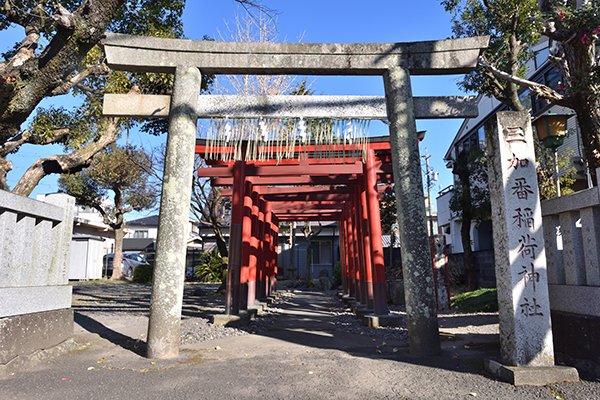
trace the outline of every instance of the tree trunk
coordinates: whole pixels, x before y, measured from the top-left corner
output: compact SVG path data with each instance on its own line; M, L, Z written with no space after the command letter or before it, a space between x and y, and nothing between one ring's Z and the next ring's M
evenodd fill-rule
M7 182L7 175L12 169L12 162L2 157L0 157L0 190L10 191L10 189Z
M224 237L220 228L220 227L216 226L212 226L213 232L215 234L217 249L219 253L222 258L227 257L228 257L228 245Z
M312 242L309 237L307 248L306 251L306 263L305 279L307 283L312 282L311 266L312 264L312 253L313 251L312 246Z
M115 242L113 258L113 272L111 276L110 280L122 280L123 278L122 264L123 258L122 254L123 240L125 232L124 226L122 224L121 227L114 229L114 238Z
M593 180L597 185L596 168L600 168L600 98L589 98L576 101L574 106L579 124L585 154L584 155L589 167Z

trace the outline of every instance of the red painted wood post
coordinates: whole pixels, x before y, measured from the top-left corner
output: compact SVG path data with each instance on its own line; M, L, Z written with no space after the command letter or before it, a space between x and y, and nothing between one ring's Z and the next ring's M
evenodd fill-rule
M382 239L381 220L379 202L377 188L377 167L375 161L375 157L374 150L369 149L367 153L367 158L365 167L366 189L368 204L369 216L368 220L371 236L371 247L373 266L374 312L375 315L382 315L390 313L387 303L384 258Z
M264 290L266 263L267 258L265 252L267 248L265 241L266 232L265 213L265 202L262 198L258 198L258 221L257 252L256 285L256 298L260 300L264 299L263 294Z
M348 295L348 282L346 270L347 266L346 254L345 231L345 224L344 217L338 221L339 242L341 271L342 291L343 295Z
M349 266L348 270L349 274L350 296L356 298L357 296L356 264L356 259L354 241L352 223L352 214L350 209L350 205L346 221L347 239L347 245Z
M273 243L271 268L270 269L271 273L269 283L269 288L268 295L271 295L275 289L277 281L278 267L278 253L279 231L279 221L275 214L272 216L273 228Z
M354 282L353 254L352 247L352 231L351 227L352 223L350 220L350 212L346 210L344 220L344 237L346 241L346 259L348 263L346 268L348 276L348 295L351 297L356 297L356 292Z
M226 290L226 314L233 315L239 314L240 304L240 283L242 252L242 224L244 208L245 173L244 169L246 164L242 161L236 161L233 168L233 176L232 212L230 228L229 251Z
M250 307L254 305L256 301L256 287L257 273L259 242L259 227L260 223L259 208L258 201L259 203L259 194L251 187L250 195L252 203L251 206L251 218L250 241L250 245L248 263L248 283L247 302L247 306Z
M344 237L346 269L347 289L347 294L352 297L354 296L354 280L352 274L352 252L350 238L350 229L349 214L346 210L344 218Z
M360 217L360 221L364 260L366 295L366 303L367 309L373 309L374 303L373 281L374 281L372 264L371 243L369 224L369 208L367 202L367 198L365 177L364 174L360 178L360 184L356 185L359 193Z
M354 248L355 275L356 287L355 289L356 293L355 297L358 303L363 304L365 291L364 290L362 282L363 274L362 276L363 263L362 250L360 244L360 233L358 225L356 197L355 195L352 202L352 240L352 244Z
M265 202L265 221L264 230L265 234L264 251L264 265L262 278L261 280L262 284L260 300L266 300L269 292L270 280L270 271L273 265L274 233L272 206L270 202Z
M360 204L360 196L359 189L355 187L354 204L354 211L356 238L356 242L358 258L359 274L360 304L367 306L367 292L366 269L366 253L364 248L362 223Z
M247 181L245 183L244 200L244 213L242 219L242 264L240 276L240 310L246 310L250 304L248 304L250 271L251 255L252 251L251 247L252 227L252 186L251 182Z

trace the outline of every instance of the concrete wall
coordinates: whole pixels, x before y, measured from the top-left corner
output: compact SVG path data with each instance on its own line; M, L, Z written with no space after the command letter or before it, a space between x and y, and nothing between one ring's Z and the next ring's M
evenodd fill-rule
M0 367L6 366L10 362L23 357L27 357L37 351L58 345L71 337L73 329L73 315L71 309L71 288L68 284L68 270L73 216L74 198L63 194L48 195L42 202L0 191Z
M478 285L481 287L496 287L495 264L494 254L493 250L473 251L474 262L477 269L477 275ZM458 285L466 283L466 273L464 268L463 253L448 254L448 271L451 285Z

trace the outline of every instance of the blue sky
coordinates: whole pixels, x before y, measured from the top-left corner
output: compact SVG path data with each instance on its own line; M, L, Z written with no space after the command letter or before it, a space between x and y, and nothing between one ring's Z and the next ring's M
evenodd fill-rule
M445 13L438 0L409 1L405 0L380 0L360 1L338 0L304 0L300 1L276 0L263 2L269 7L277 11L278 41L297 42L398 42L443 39L451 36L450 15ZM217 39L227 35L226 21L232 24L236 13L243 16L244 10L232 0L188 0L184 18L185 35L191 39L200 39L205 34ZM432 155L431 164L435 171L440 172L440 179L433 191L434 196L440 188L452 184L451 173L445 168L442 158L460 125L461 120L438 120L434 121L418 121L418 129L427 131L426 139L421 143L421 153L425 154L425 149ZM381 77L313 77L312 88L317 94L348 95L383 95L383 83ZM414 95L461 95L456 83L460 76L416 77L412 78ZM12 158L16 170L9 175L9 184L14 185L27 166L38 157L47 153L49 149L29 145ZM0 31L0 52L19 38L20 30ZM158 144L159 140L151 140L137 132L131 132L129 141L147 146ZM33 194L56 190L56 177L47 177ZM370 124L375 134L387 134L384 124ZM68 104L70 99L52 99ZM54 146L51 151L60 152L60 146Z

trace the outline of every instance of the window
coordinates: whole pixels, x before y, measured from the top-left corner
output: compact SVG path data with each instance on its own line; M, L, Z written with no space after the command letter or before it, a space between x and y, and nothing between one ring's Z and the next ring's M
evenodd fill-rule
M485 139L485 130L483 124L477 131L478 144L480 149L485 149L486 144Z
M534 79L534 81L541 83L555 90L558 90L559 84L561 82L562 78L560 71L556 68L553 67L545 72L540 76ZM544 111L550 104L548 101L540 97L535 96L532 105L532 110L534 114L538 114Z
M146 230L135 230L133 236L133 238L148 238L148 231Z
M484 148L484 142L482 147L481 140L485 140L485 137L479 135L483 135L483 126L481 128L475 131L470 131L468 135L461 140L456 147L456 156L457 156L464 152L467 156L473 151Z
M524 89L519 95L519 99L523 106L525 110L531 110L532 108L532 99L531 94L529 89Z
M312 246L312 265L332 264L332 245L331 241L313 241Z
M534 69L536 70L540 68L548 59L550 54L549 49L548 47L544 47L534 53L534 63L535 61Z

